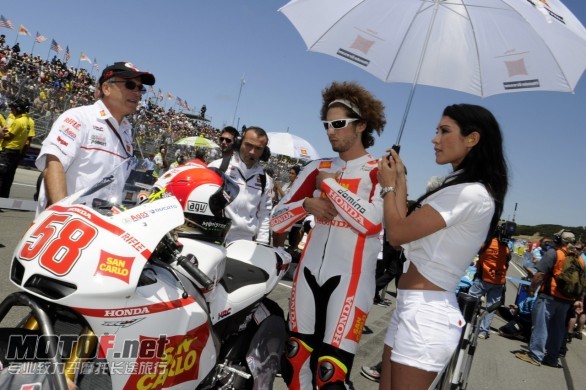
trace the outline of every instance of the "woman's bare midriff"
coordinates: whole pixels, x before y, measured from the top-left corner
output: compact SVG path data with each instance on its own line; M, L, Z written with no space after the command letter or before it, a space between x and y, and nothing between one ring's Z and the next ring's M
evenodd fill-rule
M422 275L418 271L416 266L412 262L409 265L408 271L400 277L398 288L404 290L421 290L442 291L446 290L434 284L427 279Z

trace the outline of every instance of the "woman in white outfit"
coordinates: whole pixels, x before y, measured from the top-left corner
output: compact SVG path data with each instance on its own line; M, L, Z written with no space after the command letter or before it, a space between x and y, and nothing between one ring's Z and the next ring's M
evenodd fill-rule
M397 307L392 316L385 341L380 389L427 389L448 361L457 346L464 322L456 300L455 290L471 259L476 255L483 243L488 241L500 218L508 185L507 165L504 157L500 127L493 115L483 107L465 104L446 106L433 139L436 163L452 165L453 171L438 188L423 195L406 216L399 211L406 201L406 181L402 162L395 150L379 162L379 180L384 203L384 217L388 240L392 245L404 247L408 267L398 284Z

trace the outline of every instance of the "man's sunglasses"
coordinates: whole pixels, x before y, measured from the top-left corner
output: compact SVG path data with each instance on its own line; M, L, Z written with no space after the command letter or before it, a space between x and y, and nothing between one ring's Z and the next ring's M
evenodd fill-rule
M233 141L232 139L224 137L219 137L219 141L222 142L226 142L228 144L232 143Z
M361 119L353 118L347 118L345 119L340 119L329 121L322 121L325 129L326 131L328 130L330 126L334 129L339 129L344 128L350 123L360 120Z
M113 80L107 82L112 83L124 83L125 88L132 91L136 90L138 87L138 89L141 94L145 94L147 90L146 89L142 84L139 84L132 80Z

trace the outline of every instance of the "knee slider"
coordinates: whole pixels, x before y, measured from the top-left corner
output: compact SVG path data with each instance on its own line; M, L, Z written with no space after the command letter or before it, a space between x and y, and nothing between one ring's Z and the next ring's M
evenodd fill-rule
M286 360L282 362L282 372L283 378L288 385L291 385L294 381L295 376L298 375L304 365L309 365L309 360L314 349L300 339L295 337L290 337L286 344L285 356Z
M291 361L295 360L299 360L303 362L309 358L313 350L311 347L300 339L295 337L290 337L287 343L286 348L286 352L287 358Z
M318 388L321 388L329 384L337 383L343 386L345 381L348 370L345 364L339 360L331 356L323 356L318 359L317 380Z

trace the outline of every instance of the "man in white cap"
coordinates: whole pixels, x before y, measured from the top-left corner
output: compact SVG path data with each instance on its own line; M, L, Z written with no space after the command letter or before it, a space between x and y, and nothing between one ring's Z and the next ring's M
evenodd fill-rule
M98 83L97 100L94 104L70 109L64 112L54 123L49 134L44 141L36 163L37 168L44 173L44 181L40 191L37 212L41 212L48 206L81 189L86 188L128 158L133 156L133 147L132 126L126 117L136 111L142 96L146 91L144 85L154 85L156 79L152 73L141 71L129 62L117 62L104 69Z

